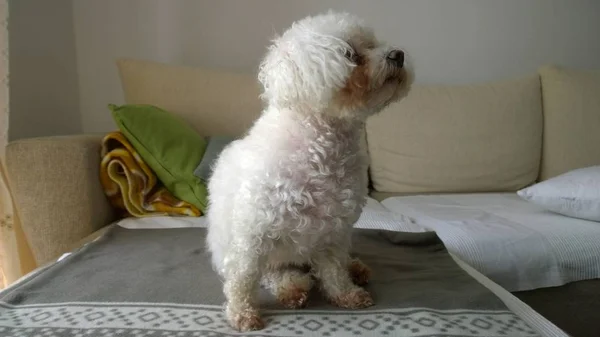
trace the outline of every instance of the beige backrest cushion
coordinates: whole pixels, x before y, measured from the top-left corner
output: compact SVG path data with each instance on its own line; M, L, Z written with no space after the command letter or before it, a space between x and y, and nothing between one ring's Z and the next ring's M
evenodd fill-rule
M540 74L542 86L544 114L544 133L541 172L540 179L545 180L574 169L600 164L600 71L588 71L569 69L553 66L545 66L540 69Z
M367 138L371 164L370 173L374 189L380 192L402 193L515 191L535 181L539 171L542 136L542 112L540 83L538 75L522 79L475 85L453 86L416 86L403 101L391 106L367 122Z
M231 72L193 67L178 66L140 60L120 59L117 64L124 92L126 104L149 104L154 105L181 116L195 127L199 133L206 136L217 135L239 136L245 132L259 115L262 109L262 103L259 97L260 89L256 76L249 74L240 74Z
M189 122L203 135L221 135L238 136L243 134L260 114L263 104L259 99L260 87L256 77L251 74L235 73L219 70L171 65L142 60L120 59L117 64L120 75L126 103L133 104L151 104L181 116ZM366 139L363 134L361 141L361 146L366 152Z

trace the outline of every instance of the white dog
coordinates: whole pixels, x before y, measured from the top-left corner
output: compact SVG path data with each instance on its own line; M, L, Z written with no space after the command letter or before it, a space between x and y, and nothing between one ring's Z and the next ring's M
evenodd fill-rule
M264 325L259 313L255 297L260 283L269 288L284 305L293 308L304 306L314 276L329 301L342 308L363 308L373 304L370 294L358 285L368 278L366 266L349 257L351 230L363 207L367 193L366 171L368 163L360 142L366 118L408 93L412 77L405 64L403 51L383 45L358 18L348 14L329 12L298 21L273 43L260 67L259 79L264 88L263 97L268 106L245 137L230 144L219 156L209 183L208 235L207 242L215 269L224 279L224 293L227 299L226 316L235 329L245 331L261 329ZM300 269L308 265L310 270Z

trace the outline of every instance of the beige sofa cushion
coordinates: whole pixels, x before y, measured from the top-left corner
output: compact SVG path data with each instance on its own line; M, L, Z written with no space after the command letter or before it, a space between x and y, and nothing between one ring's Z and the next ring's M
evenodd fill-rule
M545 180L575 169L600 164L600 71L588 71L568 69L552 66L544 66L540 70L543 95L544 117L544 134L541 173L541 179Z
M117 61L126 103L131 104L149 104L154 105L181 116L195 127L199 133L205 136L218 135L238 136L245 132L259 115L262 109L262 103L259 97L260 88L255 76L200 68L169 65L149 61L122 59Z
M367 124L367 139L371 162L370 172L374 190L381 192L406 193L515 191L535 181L538 176L542 141L542 114L540 82L538 75L527 78L486 84L458 86L416 86L404 100L391 106L378 115L371 118Z

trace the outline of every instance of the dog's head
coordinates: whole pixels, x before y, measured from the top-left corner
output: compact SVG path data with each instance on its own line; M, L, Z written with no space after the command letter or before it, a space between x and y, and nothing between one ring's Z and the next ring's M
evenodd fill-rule
M260 67L259 79L264 88L263 97L269 104L280 108L324 114L337 117L363 119L379 111L392 102L406 95L412 82L412 74L406 62L406 56L402 50L388 46L377 40L371 29L355 16L345 13L330 12L306 18L294 23L283 35L275 39Z

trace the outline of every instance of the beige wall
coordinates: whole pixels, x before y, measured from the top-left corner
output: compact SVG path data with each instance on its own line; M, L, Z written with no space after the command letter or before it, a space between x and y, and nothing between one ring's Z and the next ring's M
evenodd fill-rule
M79 133L83 131L82 118L79 107L79 89L77 73L72 4L72 0L11 0L9 4L10 17L9 21L10 93L10 116L9 139L14 139L41 136Z
M499 0L305 0L301 1L271 0L240 1L236 0L127 0L77 0L74 5L83 127L85 131L105 131L114 127L105 107L108 102L121 102L121 93L113 59L121 56L142 58L175 63L229 68L246 71L254 71L270 38L298 18L330 8L347 10L362 16L372 24L382 38L405 47L411 54L417 69L417 81L422 82L462 83L517 76L535 71L540 64L551 62L580 67L600 67L600 1L572 0Z
M58 132L77 131L76 121L84 132L104 132L115 128L106 108L107 103L122 103L122 93L113 60L118 57L133 57L182 64L229 68L244 71L255 71L269 39L296 19L331 8L347 10L360 15L372 24L382 38L406 48L414 59L418 82L456 83L475 82L518 76L536 71L537 67L545 63L555 63L572 66L600 68L600 1L576 0L301 0L73 0L73 19L76 53L70 53L69 15L63 9L62 0L15 0L32 13L46 12L46 16L27 19L31 27L23 23L24 32L10 32L21 36L22 50L28 43L39 44L37 48L52 51L64 48L63 59L53 60L53 52L48 52L51 60L28 61L34 68L27 68L22 83L32 84L32 78L44 81L33 86L36 97L44 97L44 87L49 89L65 109L45 112L39 109L29 109L18 118L28 121L36 115L52 128L36 127L35 132ZM71 100L78 92L81 114L76 116L68 109L76 105ZM78 85L73 88L76 82L66 64L77 65ZM22 106L38 107L44 104L22 100ZM37 3L42 8L31 8L31 2ZM24 84L22 94L30 98ZM76 61L68 55L77 55ZM48 25L54 20L55 28Z

